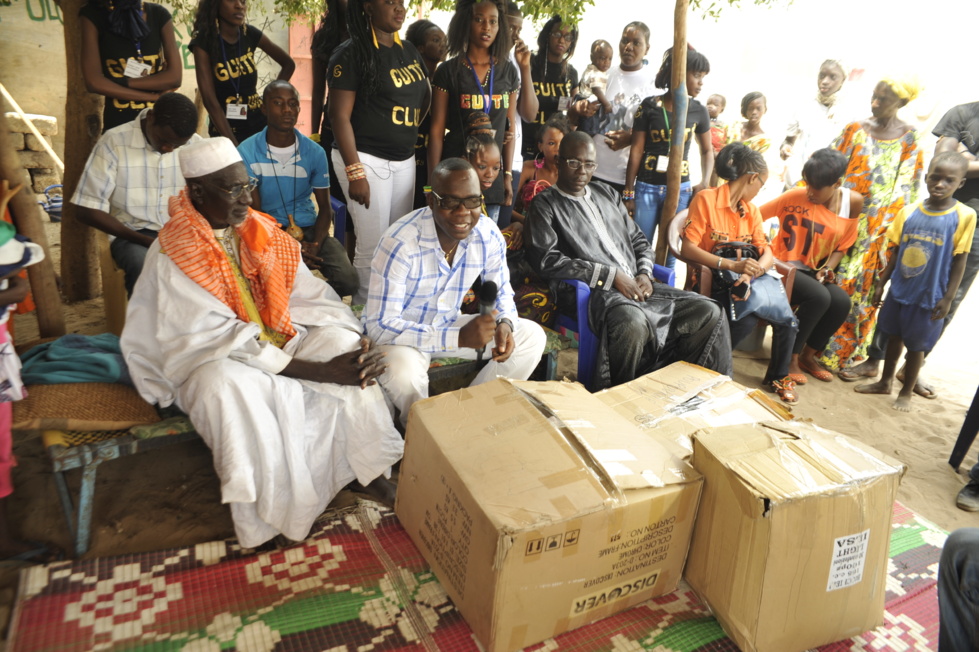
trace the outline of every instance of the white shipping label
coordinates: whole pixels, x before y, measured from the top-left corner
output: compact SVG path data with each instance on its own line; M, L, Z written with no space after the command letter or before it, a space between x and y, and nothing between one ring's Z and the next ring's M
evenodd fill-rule
M827 588L827 592L845 588L861 582L869 543L869 528L861 533L837 538L834 542L831 564Z

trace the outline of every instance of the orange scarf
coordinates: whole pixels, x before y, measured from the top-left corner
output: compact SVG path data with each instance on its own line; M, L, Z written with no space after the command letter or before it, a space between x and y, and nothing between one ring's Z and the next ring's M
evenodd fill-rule
M301 256L299 243L280 229L275 218L249 208L248 218L237 228L241 272L248 281L254 300L265 326L291 339L296 333L291 321L288 304ZM185 189L169 200L170 219L159 233L161 247L175 264L192 280L232 309L241 321L250 321L232 267L223 248L214 236L212 227L195 207Z

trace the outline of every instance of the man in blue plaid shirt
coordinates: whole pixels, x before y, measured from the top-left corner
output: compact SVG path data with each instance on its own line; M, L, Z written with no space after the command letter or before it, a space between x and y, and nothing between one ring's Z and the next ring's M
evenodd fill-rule
M473 167L464 159L450 158L438 164L433 171L427 208L416 210L394 223L383 236L373 258L369 294L364 313L368 335L386 351L389 367L379 380L406 423L411 403L428 395L428 369L432 357L455 357L475 359L479 350L489 361L472 382L473 386L501 376L525 381L539 362L547 339L539 324L517 317L506 261L506 244L497 226L481 213L480 185ZM498 284L494 315L463 315L461 309L463 298L478 277Z

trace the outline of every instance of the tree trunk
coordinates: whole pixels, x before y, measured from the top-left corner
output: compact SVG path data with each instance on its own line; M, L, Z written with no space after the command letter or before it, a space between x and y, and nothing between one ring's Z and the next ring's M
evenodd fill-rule
M667 193L661 215L655 257L656 264L664 265L667 257L669 227L678 208L686 130L685 126L688 109L688 98L686 86L687 51L686 28L686 21L688 10L688 0L676 0L674 22L674 41L672 57L673 62L671 85L674 107L672 120L671 144L667 174Z
M39 263L28 267L28 278L34 297L40 337L55 337L65 334L65 326L61 300L58 290L49 248L38 205L34 195L30 176L23 167L13 148L5 115L0 110L0 178L8 181L12 187L23 183L22 189L9 201L10 212L18 232L43 248L45 252L45 259Z
M61 231L62 254L61 263L62 288L66 298L70 302L94 298L100 293L100 282L97 249L93 229L77 221L75 208L70 202L90 153L101 134L103 97L87 92L81 69L81 35L79 11L87 0L61 0L60 5L63 12L67 75L65 140L64 203Z

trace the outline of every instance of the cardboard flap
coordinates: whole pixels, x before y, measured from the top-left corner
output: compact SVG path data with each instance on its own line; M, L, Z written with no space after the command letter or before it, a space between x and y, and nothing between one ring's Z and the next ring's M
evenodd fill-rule
M537 402L540 408L549 412L552 424L570 438L580 451L584 462L611 481L620 490L655 488L692 481L699 476L689 465L669 452L662 444L647 436L634 424L627 419L609 410L607 406L577 383L549 383L515 382L516 386Z
M907 467L898 461L840 434L800 422L787 422L735 426L699 431L694 438L733 471L756 494L775 503L797 499L813 495L849 490L862 481L888 474L902 476Z

